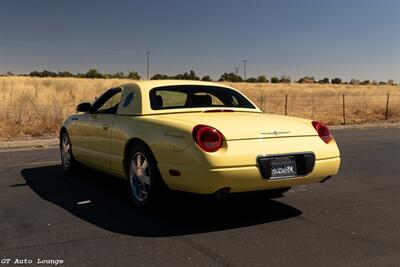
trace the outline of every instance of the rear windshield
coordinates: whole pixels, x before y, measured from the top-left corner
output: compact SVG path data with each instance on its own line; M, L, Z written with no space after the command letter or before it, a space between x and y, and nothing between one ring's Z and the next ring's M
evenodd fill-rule
M210 107L220 107L243 108L255 109L255 107L242 95L234 90L228 88L213 86L191 85L181 85L177 86L171 86L157 87L150 90L150 96L151 108L155 110L183 108Z

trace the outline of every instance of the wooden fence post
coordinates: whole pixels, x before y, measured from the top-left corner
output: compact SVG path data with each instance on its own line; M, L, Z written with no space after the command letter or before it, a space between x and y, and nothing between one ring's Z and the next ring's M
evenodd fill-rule
M346 124L346 120L345 107L345 94L342 95L343 101L343 108L342 112L343 118L343 122L344 126Z
M285 117L287 114L287 110L288 100L288 96L286 93L285 98Z
M385 119L388 120L389 105L389 96L390 96L388 92L387 97L386 108Z

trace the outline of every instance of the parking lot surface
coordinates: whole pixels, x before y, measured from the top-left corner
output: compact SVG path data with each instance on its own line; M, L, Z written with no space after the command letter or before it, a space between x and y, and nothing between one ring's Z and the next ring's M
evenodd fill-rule
M323 184L313 184L293 188L282 197L270 200L265 197L245 194L236 195L217 202L186 194L175 194L150 213L135 209L130 203L125 181L120 180L88 169L73 177L65 176L59 163L59 152L55 149L40 149L0 152L0 259L11 259L32 260L32 265L36 264L38 259L63 260L62 266L222 266L400 266L400 128L385 129L351 129L333 131L342 153L342 166L339 174Z

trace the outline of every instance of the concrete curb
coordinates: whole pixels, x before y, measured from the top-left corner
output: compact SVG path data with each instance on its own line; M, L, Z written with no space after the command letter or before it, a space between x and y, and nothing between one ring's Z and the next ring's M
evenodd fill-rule
M334 130L347 129L356 129L375 128L400 128L400 123L378 123L374 124L362 124L344 125L335 125L329 126L329 128Z
M51 147L55 147L59 145L59 138L50 138L48 139L36 139L30 140L8 141L0 141L0 150L3 150L13 148L38 148ZM400 128L400 123L380 123L376 124L365 124L343 125L334 125L328 127L333 130L350 129L354 129L377 128Z
M41 148L54 146L58 146L59 144L59 139L57 138L53 138L49 139L40 139L26 140L12 141L8 141L0 142L0 149L19 148L28 148L32 147Z

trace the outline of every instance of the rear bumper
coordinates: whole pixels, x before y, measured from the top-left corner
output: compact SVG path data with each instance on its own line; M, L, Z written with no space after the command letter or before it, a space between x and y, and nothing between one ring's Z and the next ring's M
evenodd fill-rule
M164 181L171 189L189 192L208 194L213 193L222 188L229 187L232 192L239 192L254 191L287 187L304 184L319 182L329 176L335 175L338 172L340 164L340 157L316 160L313 171L309 174L305 176L275 180L266 179L261 177L259 170L257 166L234 167L224 168L207 169L203 167L193 166L179 166L168 164L159 164L159 168ZM181 176L173 176L168 173L170 169L179 170Z

